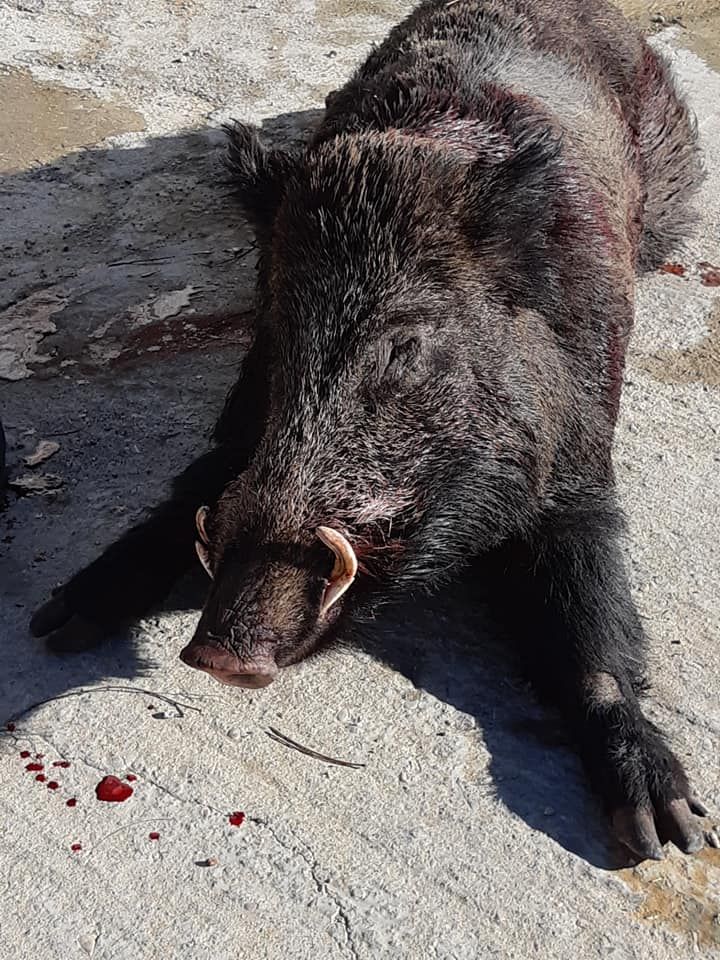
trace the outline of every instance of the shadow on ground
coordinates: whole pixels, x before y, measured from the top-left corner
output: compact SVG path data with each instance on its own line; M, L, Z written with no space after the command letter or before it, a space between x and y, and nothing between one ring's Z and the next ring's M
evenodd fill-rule
M26 633L30 612L63 580L141 516L142 510L160 497L168 479L201 450L252 333L249 316L254 260L251 237L229 198L216 156L217 131L192 131L125 150L91 150L0 182L0 199L13 224L4 238L10 269L0 297L0 337L15 336L15 348L34 375L4 386L1 413L9 439L8 464L12 478L25 471L20 460L40 438L58 439L62 450L37 472L56 472L65 482L53 497L9 497L0 520L0 579L2 583L0 718L32 720L31 706L113 677L114 684L144 676L150 665L138 657L129 630L95 652L58 659ZM600 867L617 866L601 813L587 789L577 759L512 670L482 609L471 577L450 595L389 611L362 632L361 644L434 696L475 717L492 757L491 772L497 794L511 812L577 855ZM317 110L270 119L263 126L270 141L297 141L318 117ZM199 606L205 586L200 574L170 598L169 609ZM40 313L56 327L18 342ZM168 295L185 306L174 313Z

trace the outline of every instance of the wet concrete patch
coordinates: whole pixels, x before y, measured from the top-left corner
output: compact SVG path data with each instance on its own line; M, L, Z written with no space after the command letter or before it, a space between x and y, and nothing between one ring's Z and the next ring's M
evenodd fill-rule
M645 355L638 356L635 362L655 379L661 382L671 384L681 384L702 383L712 387L720 387L720 300L717 300L708 322L708 334L702 341L689 347L676 350L667 350L659 351L651 356Z
M637 910L638 918L649 923L666 925L675 931L690 936L696 948L720 946L720 850L705 849L692 858L677 856L659 863L648 861L634 868L621 871L618 873L633 891L642 894L643 898Z
M0 73L0 101L3 105L0 121L0 172L7 173L21 171L39 163L46 163L80 148L98 143L110 135L143 130L146 125L141 114L127 106L101 100L88 91L82 91L41 83L33 78L29 71L5 70Z

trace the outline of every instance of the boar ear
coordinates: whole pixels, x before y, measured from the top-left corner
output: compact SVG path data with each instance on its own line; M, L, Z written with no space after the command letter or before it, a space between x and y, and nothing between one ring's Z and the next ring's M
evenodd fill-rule
M462 218L466 231L474 243L483 263L510 294L514 288L529 289L552 269L550 247L563 200L563 187L560 165L561 142L549 128L528 126L514 132L512 152L506 160L491 164L481 159L469 166L463 183Z
M256 128L235 122L223 126L228 138L226 165L244 211L255 227L262 229L270 226L283 195L286 184L296 166L297 160L295 156L280 150L267 149L261 142Z

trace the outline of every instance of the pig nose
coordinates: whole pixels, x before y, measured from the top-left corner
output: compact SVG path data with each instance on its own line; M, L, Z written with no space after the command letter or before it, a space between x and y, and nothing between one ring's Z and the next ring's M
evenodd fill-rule
M270 658L254 659L241 659L234 654L218 646L191 641L180 653L180 659L189 666L206 672L223 684L255 689L267 686L274 680L278 672L277 665Z

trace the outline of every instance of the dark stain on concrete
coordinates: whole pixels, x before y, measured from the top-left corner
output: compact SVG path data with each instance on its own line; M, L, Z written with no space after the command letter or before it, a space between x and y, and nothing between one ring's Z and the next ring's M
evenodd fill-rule
M619 871L618 874L633 891L644 896L635 914L640 920L654 925L659 923L691 938L697 947L714 947L720 945L720 850L707 848L692 857L672 857L660 862L647 861L636 867Z
M41 83L33 78L29 72L21 70L3 70L0 74L0 101L3 107L0 117L0 173L16 172L27 169L36 164L45 164L75 150L98 143L110 135L143 130L146 125L141 114L123 105L101 100L89 91L82 91Z
M720 387L720 299L716 303L708 322L708 334L702 341L689 347L676 350L663 350L651 355L636 356L635 363L655 379L661 382L671 384L680 384L703 383L712 387Z

